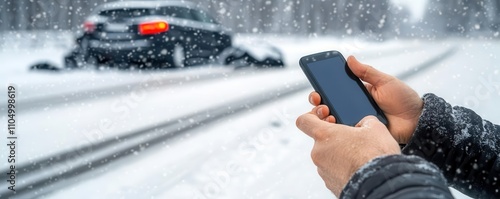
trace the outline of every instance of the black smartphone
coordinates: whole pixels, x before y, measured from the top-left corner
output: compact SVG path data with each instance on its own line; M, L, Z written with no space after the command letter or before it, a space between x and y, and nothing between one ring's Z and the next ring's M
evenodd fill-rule
M354 126L364 117L370 115L376 116L383 124L388 125L388 121L382 110L378 106L361 81L349 68L345 59L339 51L328 51L302 57L299 62L300 66L315 90L321 95L322 103L328 106L331 114L335 117L337 123Z

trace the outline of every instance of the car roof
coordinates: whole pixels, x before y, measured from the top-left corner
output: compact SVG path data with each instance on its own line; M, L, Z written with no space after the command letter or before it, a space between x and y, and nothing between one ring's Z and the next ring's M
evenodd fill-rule
M104 4L103 4L96 9L101 11L104 10L112 9L129 8L154 8L166 6L176 6L192 8L197 7L193 3L185 1L121 1L117 2L112 2Z

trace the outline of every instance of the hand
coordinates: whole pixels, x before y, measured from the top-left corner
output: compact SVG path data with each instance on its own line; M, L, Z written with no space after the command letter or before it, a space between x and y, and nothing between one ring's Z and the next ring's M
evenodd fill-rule
M338 124L330 123L335 122L335 118L329 117L334 121L325 121L321 114L325 113L326 106L322 105L315 108L310 112L299 117L296 122L297 127L316 141L311 153L312 160L317 167L319 174L325 182L326 186L338 197L345 186L354 173L363 165L373 159L382 155L400 154L400 148L387 129L375 116L368 116L363 119L354 127Z
M397 141L402 144L407 144L416 128L421 113L423 108L423 101L415 91L398 79L394 77L379 71L372 67L361 63L352 56L348 56L347 62L349 67L355 75L365 82L365 86L376 102L385 114L389 122L388 128L394 138ZM312 92L309 97L310 103L317 107L320 104L321 98L317 92ZM328 118L329 111L327 106L325 111L322 109L326 114L320 118L328 121L332 121L332 118Z

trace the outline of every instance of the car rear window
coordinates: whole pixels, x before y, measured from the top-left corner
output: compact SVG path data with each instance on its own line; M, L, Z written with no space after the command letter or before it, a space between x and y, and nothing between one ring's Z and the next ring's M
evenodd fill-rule
M204 11L196 10L191 10L192 14L198 22L199 21L209 23L217 23L214 19L205 12Z
M153 15L157 15L168 16L185 19L193 20L210 23L215 23L215 20L208 15L203 11L195 10L183 7L173 6L167 6L165 7L160 7L151 9L149 8L126 8L105 10L100 12L99 15L114 18L114 19L127 18L139 17Z
M131 8L126 8L124 9L119 9L105 10L100 12L99 15L108 17L117 18L128 18L145 16L152 15L153 13L151 9L137 8L129 9Z
M173 17L186 19L193 20L195 19L188 8L180 7L171 6L167 7L162 7L157 10L157 14L160 15L169 16Z

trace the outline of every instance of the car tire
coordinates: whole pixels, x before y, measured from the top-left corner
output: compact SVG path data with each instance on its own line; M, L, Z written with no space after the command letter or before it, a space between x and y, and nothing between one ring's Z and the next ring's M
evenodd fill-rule
M77 55L75 51L72 51L64 57L64 66L65 68L70 70L78 68L78 65L76 59L75 60L76 55Z
M99 64L98 64L99 62L97 57L93 55L90 55L86 57L85 62L85 63L84 67L87 68L99 68Z

